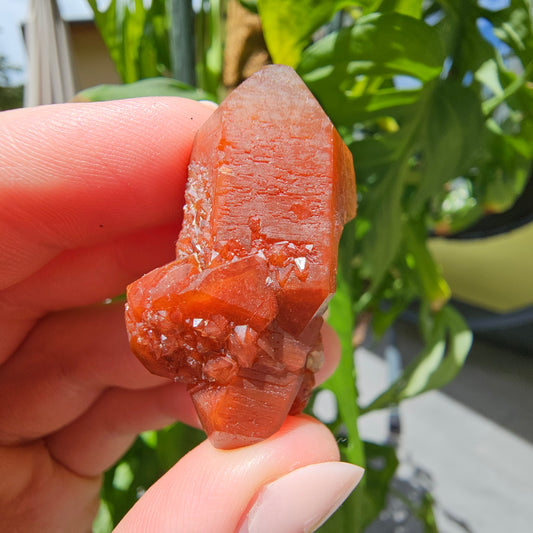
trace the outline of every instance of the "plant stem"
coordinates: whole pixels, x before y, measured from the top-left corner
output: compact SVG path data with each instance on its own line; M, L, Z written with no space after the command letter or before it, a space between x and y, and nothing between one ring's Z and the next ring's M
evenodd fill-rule
M192 86L196 86L195 65L194 14L190 0L170 0L170 13L171 17L170 40L170 45L173 77Z
M353 270L351 262L355 240L354 233L354 222L346 226L342 236L340 245L337 278L337 291L329 306L328 322L337 331L341 344L341 360L336 371L324 385L330 388L336 394L340 421L344 424L348 437L346 446L341 446L341 453L342 459L365 468L366 461L363 443L360 437L358 427L359 408L358 403L358 392L356 382L356 372L354 362L353 333L355 328L356 318L353 303ZM343 523L344 530L358 533L361 529L362 508L365 497L366 484L364 476L357 490L353 493L344 505L343 520L347 523Z

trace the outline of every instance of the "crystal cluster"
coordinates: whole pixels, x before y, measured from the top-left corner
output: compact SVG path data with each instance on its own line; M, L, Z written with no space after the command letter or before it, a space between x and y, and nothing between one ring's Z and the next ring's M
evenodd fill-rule
M322 351L320 333L321 317L330 296L334 293L338 242L344 224L356 215L355 182L351 154L314 97L291 68L279 65L267 67L247 80L228 97L200 129L195 140L189 170L183 226L177 244L175 261L151 272L127 287L126 321L132 350L150 371L187 384L201 422L212 443L218 448L234 448L263 440L278 430L287 414L302 412L314 384L314 373L321 365Z

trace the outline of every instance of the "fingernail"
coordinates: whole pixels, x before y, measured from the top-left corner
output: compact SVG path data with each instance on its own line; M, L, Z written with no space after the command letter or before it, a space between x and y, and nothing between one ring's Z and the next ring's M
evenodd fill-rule
M327 520L349 495L358 484L364 472L362 468L348 463L328 462L308 466L297 469L267 485L262 489L239 529L239 533L270 533L274 531L278 533L312 532Z

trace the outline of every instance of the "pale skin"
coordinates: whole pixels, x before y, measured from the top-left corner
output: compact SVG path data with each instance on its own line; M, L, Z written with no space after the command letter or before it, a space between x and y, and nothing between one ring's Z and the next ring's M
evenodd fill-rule
M184 386L149 374L129 351L121 303L106 305L100 302L123 292L126 285L144 273L171 260L179 226L187 164L195 132L212 112L212 107L186 100L162 98L91 104L67 104L0 113L0 516L6 531L72 532L89 531L98 505L98 494L102 473L126 451L140 431L163 427L177 419L195 425L199 424ZM132 509L121 526L123 531L236 531L256 494L264 485L306 465L339 460L336 441L325 427L307 416L291 417L275 437L253 446L229 452L217 451L206 441L175 465ZM338 342L330 330L325 331L326 363L318 378L329 375L338 361Z

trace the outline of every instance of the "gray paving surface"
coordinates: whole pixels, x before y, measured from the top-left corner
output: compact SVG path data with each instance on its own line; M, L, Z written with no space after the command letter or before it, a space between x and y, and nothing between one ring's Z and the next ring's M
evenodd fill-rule
M429 489L435 498L437 522L441 533L533 533L533 355L521 355L477 339L463 372L443 391L429 393L403 403L400 410L401 431L398 450L401 461L397 483L406 490L420 488ZM388 369L382 355L383 345L369 345L358 350L356 356L359 372L359 383L363 404L386 386ZM361 419L361 433L365 439L383 442L388 436L388 413L370 413ZM397 514L394 521L389 515L371 529L373 533L416 533L423 530L412 521L405 521L401 509L393 509L384 514ZM396 330L396 343L405 362L416 355L420 346L413 326L404 323Z

